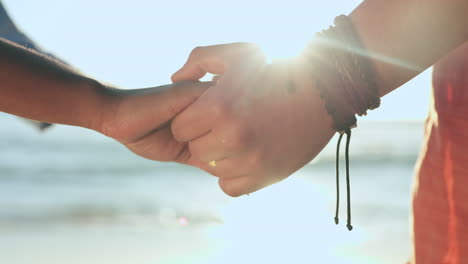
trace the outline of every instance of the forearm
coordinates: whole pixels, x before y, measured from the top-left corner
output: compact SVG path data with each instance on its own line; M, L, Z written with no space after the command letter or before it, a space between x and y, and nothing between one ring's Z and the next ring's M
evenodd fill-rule
M465 12L468 8L468 1L459 0L366 0L351 13L350 17L364 45L369 52L379 56L373 56L372 60L376 70L380 95L382 96L395 89L435 63L439 59L449 52L468 40L468 17Z
M109 108L105 88L96 81L79 74L64 64L6 41L0 39L0 111L9 113L31 119L47 122L81 126L96 129L104 112Z

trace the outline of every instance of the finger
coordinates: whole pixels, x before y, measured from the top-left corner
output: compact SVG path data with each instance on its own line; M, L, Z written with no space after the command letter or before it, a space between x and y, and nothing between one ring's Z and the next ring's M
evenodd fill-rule
M216 83L212 82L185 82L174 83L174 86L171 90L167 91L168 94L166 98L161 97L161 103L163 108L167 109L169 120L174 118L178 114L180 113L201 96L205 91L206 93L207 88L211 87Z
M250 43L233 43L229 44L225 44L203 47L198 47L193 50L184 66L175 73L173 75L171 79L175 82L183 80L198 80L203 77L206 73L223 74L226 70L229 64L247 54L256 54L260 55L261 53L260 49L255 45Z
M222 89L215 85L194 102L185 109L185 110L175 117L172 123L172 131L176 141L185 142L191 141L208 133L220 119L225 118L228 114L230 105L226 100L228 96L216 90Z
M241 155L249 150L250 144L250 138L249 134L244 126L233 124L233 122L224 122L224 124L217 127L209 133L194 140L189 142L189 149L193 156L203 162L208 162L214 160L216 161Z
M213 133L211 132L194 140L189 142L189 150L192 155L197 159L201 161L206 163L215 160L213 161L221 160L228 157L228 155L225 150L222 149L222 141L214 138Z
M187 107L184 111L174 118L171 125L172 132L176 140L180 142L186 142L194 140L197 138L207 134L212 129L213 125L217 120L219 116L219 110L216 109L217 106L212 104L212 100L207 97L209 96L202 96L196 101L191 105Z
M213 169L212 164L211 166L209 162L203 162L192 156L190 152L190 156L185 163L186 164L200 169L216 177L218 177L218 176Z
M233 178L219 178L218 183L223 192L232 197L237 197L243 195L252 193L270 185L265 179L260 177L256 177L256 175L245 175L245 176Z
M184 82L171 85L170 88L163 91L157 88L142 89L134 91L131 90L123 92L125 94L124 98L119 105L117 114L126 122L119 124L110 124L108 128L103 128L104 133L114 127L119 127L118 134L115 138L124 143L137 141L149 134L173 118L193 102L209 87L214 83L211 82ZM127 126L130 122L133 126ZM136 132L134 128L139 128Z
M219 121L229 119L232 113L232 106L242 94L245 90L244 87L263 65L262 62L253 58L249 58L234 66L214 85L209 89L195 102L189 106L181 113L176 117L172 123L172 129L174 136L178 141L185 142L193 140L208 133L211 129L217 125Z
M197 159L192 155L186 164L196 167L203 170L216 177L230 179L240 177L247 174L247 169L243 168L239 168L239 159L225 159L219 160L212 162L207 162L201 161Z
M138 140L134 142L126 144L126 147L135 153L141 156L152 160L163 161L173 161L177 160L182 153L186 145L186 144L178 142L173 138L169 125L158 130L153 132Z

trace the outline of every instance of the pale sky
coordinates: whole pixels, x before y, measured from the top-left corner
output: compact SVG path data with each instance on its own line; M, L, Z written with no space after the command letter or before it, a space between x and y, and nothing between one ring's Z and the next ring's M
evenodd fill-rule
M103 81L112 83L125 88L136 88L166 84L170 82L170 75L183 64L191 49L196 46L243 41L258 43L264 48L265 52L273 57L282 57L298 53L316 32L330 25L336 15L348 13L361 2L356 0L340 1L336 0L324 1L308 0L269 1L241 0L232 1L208 0L187 1L173 0L162 1L148 0L116 1L105 0L3 0L4 4L20 28L47 50L59 56L86 73ZM426 116L430 92L430 71L426 72L397 91L383 98L382 107L370 113L366 119L422 119Z

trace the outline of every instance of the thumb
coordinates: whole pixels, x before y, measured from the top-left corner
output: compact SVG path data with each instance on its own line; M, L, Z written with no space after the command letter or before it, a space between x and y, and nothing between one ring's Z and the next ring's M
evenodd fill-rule
M181 82L173 84L150 88L130 90L114 90L116 100L103 118L103 124L99 130L100 132L121 142L133 142L164 126L178 114L195 101L214 83L211 82Z
M175 82L186 80L191 80L193 81L198 80L203 77L206 73L219 74L224 74L228 67L236 61L245 56L259 56L264 57L260 49L255 44L249 43L233 43L229 44L226 44L202 47L198 47L193 49L187 61L184 66L171 76L172 81Z

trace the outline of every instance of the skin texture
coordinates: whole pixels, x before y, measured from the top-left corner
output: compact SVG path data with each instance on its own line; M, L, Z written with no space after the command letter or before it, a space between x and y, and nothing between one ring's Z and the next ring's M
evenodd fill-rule
M153 160L176 161L198 167L219 177L219 183L223 191L232 196L237 196L255 191L285 178L311 160L323 149L334 133L331 127L331 119L326 112L309 73L307 64L299 58L286 62L276 62L268 66L258 49L254 45L243 43L197 48L191 54L186 64L173 76L174 86L164 92L159 89L140 90L127 93L110 88L69 68L57 61L0 39L0 110L27 118L48 122L80 126L93 129L117 140L139 155ZM393 0L366 0L349 15L364 45L372 55L371 59L377 72L376 76L382 96L403 84L437 61L441 57L467 40L468 32L468 0ZM220 75L215 85L197 82L206 72ZM216 167L208 165L211 160L216 160Z
M451 51L458 47L468 40L468 17L465 12L468 8L468 0L395 0L391 1L381 0L365 0L349 15L364 45L370 53L376 55L371 58L377 72L381 97L399 87L432 65Z
M160 161L173 161L186 164L189 160L190 156L187 150L187 144L175 140L170 129L171 120L199 97L212 84L199 82L181 82L175 84L151 88L124 91L120 90L111 90L106 97L107 104L100 106L101 111L105 112L102 121L98 122L100 125L95 130L115 139L124 145L133 152L138 155L148 159Z
M125 91L107 87L94 80L75 71L62 63L11 43L0 39L0 111L6 112L26 118L47 122L78 126L95 130L115 139L137 154L148 159L164 161L187 161L188 157L185 143L175 141L170 130L170 123L173 118L194 101L212 84L197 82L184 82L158 87Z
M251 44L243 43L229 44L194 48L185 65L173 75L172 80L176 82L184 80L198 80L207 72L221 75L214 86L209 88L197 101L176 117L172 124L172 131L178 141L188 143L192 158L201 161L197 166L219 177L219 185L224 192L232 196L247 194L284 179L313 159L326 145L334 133L331 120L316 89L307 65L300 57L287 62L277 62L267 66L257 49ZM397 0L393 1L379 0L367 0L354 10L350 17L364 45L372 56L369 58L374 65L378 87L381 96L394 90L433 64L443 56L467 40L468 34L468 1L459 0L441 1ZM208 165L211 160L217 161L215 167Z
M192 53L187 63L180 71L173 75L173 81L201 78L206 73L205 69L223 76L212 87L182 113L176 117L172 124L172 130L176 139L181 142L188 142L191 155L202 163L197 166L218 177L221 189L230 196L237 196L253 192L287 177L313 159L335 133L331 128L331 118L326 114L322 100L315 89L311 89L304 62L299 60L276 63L267 66L258 49L251 44L236 43L195 49ZM216 160L216 167L208 165L211 160ZM222 58L224 64L212 58ZM296 80L294 84L289 83L290 78ZM239 54L233 56L233 50Z

